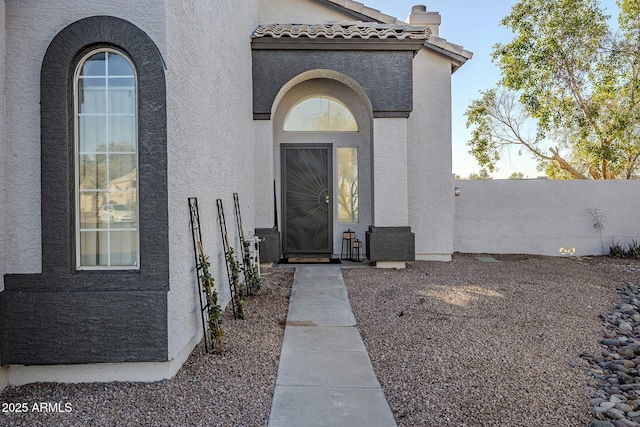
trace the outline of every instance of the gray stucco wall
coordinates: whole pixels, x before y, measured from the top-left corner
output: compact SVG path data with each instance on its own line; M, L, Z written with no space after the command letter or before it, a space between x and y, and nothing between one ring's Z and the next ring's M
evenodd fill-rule
M413 108L413 51L332 51L310 50L253 50L253 71L254 91L253 104L255 119L269 119L274 100L282 87L293 78L306 71L317 69L329 69L345 75L355 80L364 89L372 104L374 117L408 117Z
M166 92L163 62L158 50L149 36L133 24L118 18L101 16L83 19L64 28L51 42L42 62L40 79L41 131L41 169L42 274L9 274L5 276L5 289L0 295L0 348L3 364L52 364L167 360L167 314L166 294L169 288L169 278L166 146ZM97 46L111 46L127 53L132 60L138 76L139 188L140 268L134 271L75 271L74 214L73 114L72 89L73 73L78 60L84 53Z
M165 361L166 355L166 322L166 292L134 291L42 292L21 292L5 290L0 296L3 323L2 338L2 362L6 364L74 364L79 363Z

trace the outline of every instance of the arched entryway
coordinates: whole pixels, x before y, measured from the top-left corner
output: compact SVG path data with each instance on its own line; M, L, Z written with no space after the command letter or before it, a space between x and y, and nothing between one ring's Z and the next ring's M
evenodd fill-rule
M280 195L279 214L282 239L282 251L285 257L294 256L327 256L341 253L342 233L347 230L352 230L360 240L364 240L365 232L372 221L372 111L370 102L358 84L341 74L319 69L298 77L283 88L276 100L273 117L274 147L274 174Z

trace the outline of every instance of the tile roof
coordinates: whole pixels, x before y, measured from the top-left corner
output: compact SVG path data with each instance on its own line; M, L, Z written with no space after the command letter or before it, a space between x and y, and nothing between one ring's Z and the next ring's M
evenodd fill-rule
M336 38L349 39L357 38L364 39L388 39L393 38L397 39L428 40L431 34L427 27L404 24L385 24L373 22L340 22L330 21L323 24L274 24L260 25L254 32L251 38L262 38L266 37L277 38L308 38L312 39L321 38L332 39Z
M358 16L362 16L360 19L366 20L371 19L382 23L393 24L401 24L405 23L392 16L387 15L376 9L367 6L360 2L352 0L316 0L322 3L332 4L336 7L341 8L346 12L350 11ZM439 51L444 54L452 58L457 63L454 67L454 71L467 60L472 58L473 54L465 49L461 46L454 44L443 38L432 36L428 36L425 42L425 46L435 51Z

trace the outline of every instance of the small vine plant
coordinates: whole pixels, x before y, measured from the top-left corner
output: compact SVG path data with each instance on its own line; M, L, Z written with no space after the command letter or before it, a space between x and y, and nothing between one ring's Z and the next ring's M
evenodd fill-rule
M230 277L230 286L234 294L235 311L234 312L237 319L244 319L245 317L243 305L244 305L244 293L242 287L239 282L239 277L241 269L238 261L235 256L234 250L230 245L226 255L227 263L229 267Z
M202 286L202 291L205 295L207 306L207 323L208 329L212 342L217 342L219 352L223 352L223 331L220 325L223 323L221 306L218 303L218 295L215 286L215 282L209 270L211 265L208 257L204 255L201 248L200 253L200 264L198 267L201 271L200 278Z
M250 249L251 243L247 240L243 238L242 242L244 250L243 253L244 257L243 262L243 273L247 282L248 292L251 295L257 293L260 289L260 277L258 267L254 262L252 262Z

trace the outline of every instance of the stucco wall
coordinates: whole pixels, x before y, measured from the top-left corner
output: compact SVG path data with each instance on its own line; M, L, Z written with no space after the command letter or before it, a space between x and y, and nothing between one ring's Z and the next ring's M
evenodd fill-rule
M7 165L7 146L5 122L4 119L6 110L5 99L5 80L0 78L0 293L4 288L4 275L7 271L7 257L8 253L7 238L7 193L6 195L7 181L6 171ZM5 76L5 71L6 46L5 33L5 2L0 3L0 76ZM8 373L6 368L0 366L0 391L8 384Z
M7 235L7 177L6 173L7 167L7 151L6 128L4 119L6 111L5 98L5 80L0 78L0 291L4 290L4 275L7 271L7 258L8 254ZM5 71L6 46L5 33L5 2L0 3L0 76L5 76Z
M204 248L212 263L212 268L223 305L230 297L222 243L217 219L216 198L222 198L231 245L239 252L232 194L238 192L245 235L254 229L253 157L254 135L252 113L250 34L257 24L256 1L225 3L182 1L168 3L168 46L167 65L168 99L168 148L171 261L171 288L168 301L169 317L169 359L177 356L185 346L192 345L202 334L187 197L198 197Z
M256 120L254 123L254 136L255 140L254 149L255 162L254 173L256 186L255 197L255 215L256 227L261 228L269 228L274 226L275 217L274 210L274 181L276 177L275 155L273 129L273 122L270 120ZM276 202L280 203L280 197L278 194Z
M40 68L45 51L55 35L70 23L85 17L95 15L111 15L125 19L137 25L151 36L162 51L165 47L164 0L150 0L134 2L118 0L108 2L67 0L55 2L36 0L28 2L7 0L6 4L6 57L11 58L6 65L6 98L11 100L6 113L6 137L9 142L6 156L7 168L6 174L7 202L7 246L13 248L6 258L8 273L35 273L40 271L41 261L40 186L40 147L39 80Z
M339 21L350 20L354 20L334 9L321 4L319 2L310 0L305 1L295 0L258 0L260 15L260 23L306 23L310 24L317 23L321 23L331 20Z
M373 185L374 209L373 225L378 227L389 226L408 226L408 218L407 155L406 139L407 135L407 119L399 118L376 118L373 125L374 132L373 155Z
M455 216L454 250L458 252L477 253L522 253L558 256L560 248L575 248L575 255L598 255L607 252L612 241L623 242L633 239L640 240L640 227L637 222L640 209L640 181L567 181L521 180L471 181L455 181L462 194L455 198L456 211ZM591 209L599 209L604 216L601 243L600 232L595 229Z
M453 179L451 173L451 67L449 59L423 48L414 60L414 109L408 121L408 175L409 197L409 224L416 235L416 259L448 260L452 252L453 216Z

